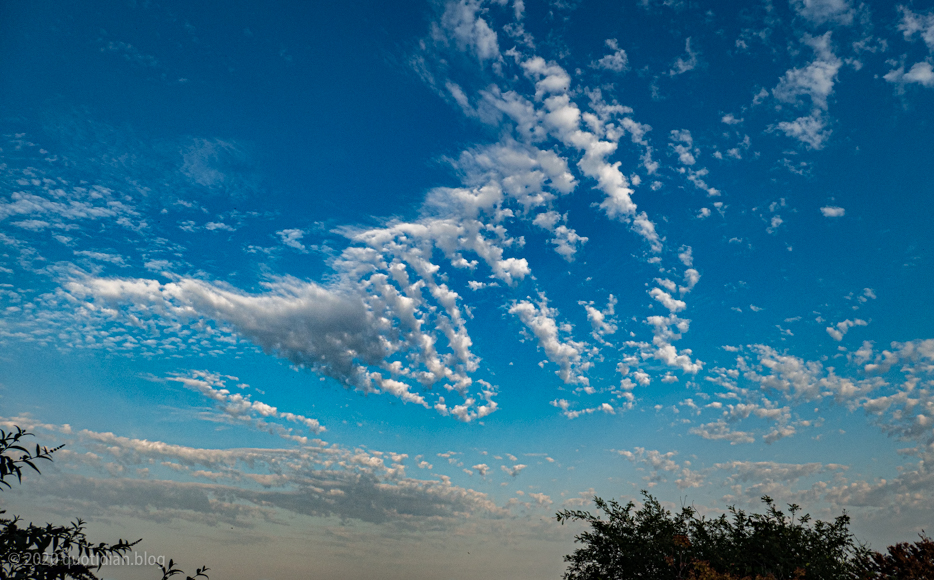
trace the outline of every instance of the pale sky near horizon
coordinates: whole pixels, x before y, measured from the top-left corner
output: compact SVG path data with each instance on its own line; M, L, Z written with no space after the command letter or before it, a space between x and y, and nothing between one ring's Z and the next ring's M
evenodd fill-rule
M0 495L4 508L37 522L88 519L93 540L145 537L139 551L172 556L188 571L206 563L215 578L560 578L577 529L555 523L556 510L589 507L593 495L630 500L646 488L673 508L685 501L712 515L731 505L755 510L765 493L825 519L849 512L856 535L878 549L934 526L934 124L934 5L931 1L759 0L743 3L701 0L340 2L0 2L0 423L29 427L43 444L67 444L40 476ZM104 569L107 578L150 578L153 569Z

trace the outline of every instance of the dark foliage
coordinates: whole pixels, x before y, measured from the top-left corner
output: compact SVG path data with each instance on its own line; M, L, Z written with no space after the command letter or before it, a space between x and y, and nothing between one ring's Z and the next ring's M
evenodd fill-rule
M28 451L21 443L23 438L31 434L18 427L8 433L0 428L0 486L12 487L6 478L16 475L17 481L21 483L23 466L27 466L38 473L39 470L34 463L38 460L51 460L51 454L63 446L50 449L45 447L41 447L37 444L34 452ZM19 456L10 455L15 452L19 452Z
M122 540L110 545L103 543L93 544L88 541L84 533L84 522L77 520L69 526L56 526L49 524L38 526L31 524L22 525L18 516L11 519L0 518L0 552L2 556L0 576L6 579L24 579L47 580L72 578L82 580L94 580L98 577L93 573L101 567L92 563L101 562L124 553L137 543Z
M871 577L881 580L934 580L934 541L922 533L919 541L912 543L899 543L888 548L887 553L873 553L864 563Z
M88 542L84 531L85 523L79 519L67 526L48 524L41 526L23 522L17 515L7 519L5 510L0 510L0 580L100 580L96 574L104 563L125 554L141 540L130 542L121 539L113 544ZM62 447L48 448L37 445L32 452L22 444L23 438L32 435L16 426L12 432L0 430L0 486L12 487L7 479L15 476L18 482L22 482L22 470L27 467L39 473L36 462L40 460L52 461L51 455ZM171 559L167 566L160 565L164 580L183 573L175 567ZM188 576L185 580L208 579L205 566L196 570L194 577Z
M584 546L564 558L570 564L564 576L566 580L670 580L691 578L698 580L725 580L729 578L770 578L776 580L855 580L866 577L866 568L862 565L870 556L868 550L856 542L849 530L849 517L844 513L832 522L812 521L807 514L799 516L800 506L791 505L787 514L778 509L770 497L762 497L767 509L764 514L750 514L731 507L728 514L712 520L698 516L696 510L687 505L676 515L663 508L655 498L644 491L645 504L637 510L633 502L622 505L615 501L593 500L606 517L594 516L588 512L566 510L557 514L558 522L580 521L591 527L575 539Z

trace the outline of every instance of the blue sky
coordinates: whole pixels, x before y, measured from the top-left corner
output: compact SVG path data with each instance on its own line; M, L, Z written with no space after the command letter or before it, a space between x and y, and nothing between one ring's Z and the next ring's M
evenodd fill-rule
M646 488L672 506L685 499L711 515L731 505L755 509L764 493L828 519L846 509L858 536L879 548L930 528L934 449L934 274L930 217L934 212L934 11L931 4L811 0L744 2L636 1L204 3L0 3L0 317L2 422L31 428L45 444L67 443L44 475L3 496L9 507L39 521L84 517L96 536L143 536L148 553L168 554L189 568L206 563L223 578L311 578L559 577L576 529L555 524L555 510L588 506L593 495L630 499ZM148 577L145 570L109 569L108 578Z

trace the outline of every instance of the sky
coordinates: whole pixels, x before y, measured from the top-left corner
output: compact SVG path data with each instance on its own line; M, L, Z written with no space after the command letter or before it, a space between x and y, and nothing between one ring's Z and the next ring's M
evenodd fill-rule
M827 520L847 511L856 537L877 549L916 537L934 518L934 129L934 4L846 0L622 0L153 2L0 2L0 427L27 427L41 444L65 446L41 472L2 494L3 508L38 522L83 518L94 541L145 538L136 549L226 578L559 578L579 527L554 521L560 509L593 509L593 496L637 501L645 489L672 508L689 504L711 517L732 506L759 511L763 494ZM106 567L106 578L152 578L152 567Z

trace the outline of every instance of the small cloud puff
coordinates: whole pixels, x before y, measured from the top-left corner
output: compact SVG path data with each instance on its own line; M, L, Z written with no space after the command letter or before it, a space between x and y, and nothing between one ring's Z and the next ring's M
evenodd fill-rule
M673 77L694 70L699 65L699 53L691 48L691 39L690 37L685 40L685 55L677 58L670 69L668 74Z
M827 327L826 330L829 335L836 341L841 341L850 328L857 326L867 326L867 322L861 319L857 319L853 320L845 320L836 324L836 327Z
M501 470L512 477L516 477L521 471L527 467L526 465L522 464L514 465L510 468L505 465L501 466Z
M797 13L812 24L817 25L829 23L847 26L853 23L854 11L848 0L792 0L791 4Z
M829 218L841 217L845 215L845 209L841 207L835 206L825 206L820 208L822 215Z
M291 247L302 252L306 252L306 246L299 241L304 237L304 232L299 229L285 229L276 233L280 238L282 243L287 246Z
M608 48L614 52L607 54L598 60L591 63L591 67L620 73L628 70L628 57L625 51L619 48L616 39L608 39L604 42Z
M695 155L699 151L693 145L693 139L689 130L672 130L670 134L670 140L673 142L669 145L677 155L681 164L689 166L694 165L696 161Z
M882 77L888 82L897 84L903 86L907 84L919 84L927 88L934 87L934 69L930 62L923 61L914 64L906 74L904 71L904 67L900 67L887 73Z

